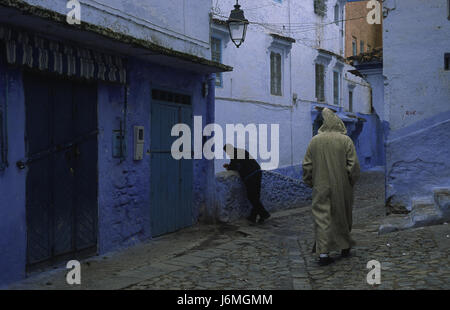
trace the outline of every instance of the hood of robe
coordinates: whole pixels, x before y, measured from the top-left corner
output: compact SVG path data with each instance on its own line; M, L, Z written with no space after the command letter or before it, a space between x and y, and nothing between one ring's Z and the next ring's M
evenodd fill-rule
M342 120L331 110L327 108L324 108L322 112L323 121L323 125L319 128L318 133L333 132L337 132L346 135L347 131L345 126Z

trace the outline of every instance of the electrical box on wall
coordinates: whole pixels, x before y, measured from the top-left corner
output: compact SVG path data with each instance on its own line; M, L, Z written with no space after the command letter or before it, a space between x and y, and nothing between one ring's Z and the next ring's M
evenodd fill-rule
M142 160L144 155L144 126L134 126L134 160Z

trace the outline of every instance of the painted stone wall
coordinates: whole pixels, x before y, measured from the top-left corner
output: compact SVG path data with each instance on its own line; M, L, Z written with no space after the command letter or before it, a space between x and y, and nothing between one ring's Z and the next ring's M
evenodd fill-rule
M262 24L249 24L246 39L242 46L238 49L229 41L225 26L213 25L212 35L222 39L222 62L233 66L233 72L222 73L222 86L216 87L216 122L224 128L226 124L269 124L279 124L279 166L270 168L285 175L300 177L299 169L308 145L313 135L311 109L317 102L315 95L315 65L320 48L329 52L325 54L329 61L326 67L325 90L325 104L338 109L348 110L349 90L353 89L353 112L371 114L369 83L347 71L353 68L342 61L344 36L340 32L341 26L333 23L335 1L328 1L327 15L323 18L314 13L314 1L284 1L280 3L272 0L260 1L253 0L241 3L247 19ZM270 81L270 51L282 52L282 96L271 95ZM215 3L213 9L223 15L228 15L236 1L228 0ZM339 89L340 96L338 105L334 105L333 90L333 74L335 70L341 73ZM221 167L228 159L217 159L215 163L216 172L225 170ZM274 40L273 33L294 39L295 43L284 40ZM316 25L327 22L327 27L306 27L300 28L299 23ZM257 154L251 154L261 163L268 161L259 158ZM345 1L339 1L342 8ZM289 21L293 26L289 30Z
M1 98L7 106L7 129L9 145L8 152L8 157L9 165L2 173L0 170L0 285L12 282L25 277L26 245L26 229L25 194L26 170L19 170L15 165L16 162L23 159L25 154L25 129L24 125L25 121L25 105L21 71L0 65L0 84L2 89Z
M265 208L270 212L306 206L311 203L311 190L302 182L271 171L263 171L261 190L261 201ZM247 198L245 187L240 178L238 173L234 171L224 171L216 174L216 199L214 219L219 222L231 222L249 215L251 209L251 205Z
M119 159L112 158L111 152L112 130L118 129L120 118L123 112L124 92L123 87L115 86L101 85L99 89L99 125L100 129L99 146L99 249L101 253L125 246L131 245L151 237L150 216L150 191L152 171L150 169L150 156L148 152L150 144L150 119L151 87L158 87L192 93L193 116L201 116L206 121L208 117L209 109L213 109L213 104L201 95L202 83L208 79L204 76L151 64L144 64L133 59L129 64L129 85L127 115L127 156L125 161L120 164ZM192 220L196 222L210 200L213 192L210 186L213 181L212 173L213 163L204 159L194 160L194 182L193 186L194 196ZM144 126L145 136L144 159L140 161L133 161L133 126Z
M432 188L450 186L450 160L449 162L450 148L450 112L447 112L405 128L401 132L410 132L405 135L400 135L396 136L397 133L391 134L386 146L386 158L387 162L386 169L386 196L388 200L388 204L395 210L405 208L411 211L411 198L432 197Z
M447 11L447 1L443 0L422 1L418 0L404 1L388 1L384 2L385 9L389 9L389 14L384 20L383 42L384 40L384 73L386 77L385 92L385 103L389 109L387 115L390 127L386 150L387 154L386 176L387 190L386 197L390 206L411 209L411 198L428 194L431 187L449 185L450 171L448 164L450 149L447 123L450 118L450 71L444 70L444 54L450 52L450 42L448 38L450 27Z
M211 0L198 0L194 1L182 0L149 1L135 0L78 0L81 4L81 21L90 23L113 30L113 31L149 41L164 47L210 59L209 46L209 13L212 4ZM68 0L23 0L29 4L42 7L65 15L71 10L66 7Z
M150 143L150 122L151 86L174 89L192 94L193 116L202 116L205 122L211 120L211 115L214 110L213 92L209 97L202 97L202 83L208 81L208 77L200 74L144 63L130 58L128 74L129 79L128 102L126 113L126 131L127 154L124 162L112 157L112 130L117 130L124 115L125 107L125 89L123 85L98 83L98 215L98 253L102 254L122 247L126 247L147 239L151 237L150 216L150 186L151 182L150 159L148 151ZM15 166L16 162L23 159L26 153L24 140L25 112L21 71L0 66L0 83L5 86L8 82L8 138L9 142L8 155L10 166L0 174L0 235L0 286L24 278L26 259L26 219L25 184L27 169L20 170ZM194 196L192 217L194 224L203 213L207 213L206 206L211 205L214 196L214 163L205 159L194 160L194 179L193 186ZM145 127L145 155L142 161L133 161L133 128L136 124Z

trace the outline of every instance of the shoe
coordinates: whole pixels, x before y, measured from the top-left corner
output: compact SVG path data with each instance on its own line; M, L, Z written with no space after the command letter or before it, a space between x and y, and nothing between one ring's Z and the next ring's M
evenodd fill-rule
M345 258L350 256L351 255L350 252L350 248L346 249L341 250L341 257L344 257Z
M256 218L257 217L248 216L246 219L250 222L254 224L257 223Z
M328 265L332 263L334 263L334 259L332 257L328 256L326 257L319 257L319 262L317 263L321 266L325 266Z
M265 216L260 216L258 223L261 224L271 216L272 215L268 214Z

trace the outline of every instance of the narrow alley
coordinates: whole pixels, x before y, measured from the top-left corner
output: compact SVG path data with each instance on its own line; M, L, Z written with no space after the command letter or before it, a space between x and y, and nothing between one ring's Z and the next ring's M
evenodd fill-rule
M10 287L12 289L121 289L132 290L173 289L241 289L260 290L301 289L450 289L449 251L450 231L448 224L425 227L378 236L378 226L385 216L384 197L384 175L379 170L363 173L357 186L353 216L354 220L353 237L357 243L350 258L340 259L338 253L331 253L337 258L334 264L324 267L318 267L315 256L310 253L313 243L313 228L310 207L280 211L264 224L251 226L244 220L222 225L197 225L112 254L108 254L83 261L81 267L81 285L70 286L66 282L66 270L63 265L56 269L38 274ZM369 270L365 265L371 260L378 260L381 264L381 284L374 286L368 284L366 280Z

